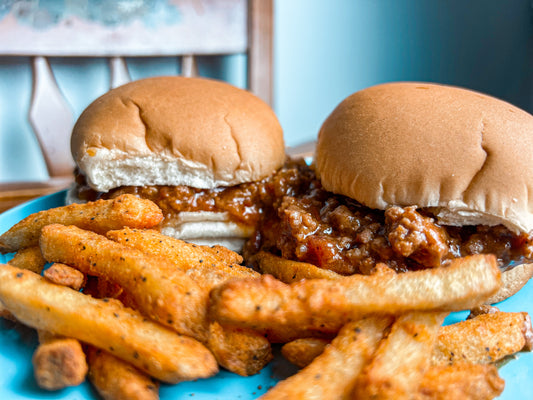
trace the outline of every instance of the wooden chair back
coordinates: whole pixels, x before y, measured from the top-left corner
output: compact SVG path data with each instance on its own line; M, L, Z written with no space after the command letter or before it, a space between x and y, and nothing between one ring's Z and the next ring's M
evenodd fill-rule
M41 149L50 179L46 182L0 183L0 211L30 198L47 193L68 185L72 179L73 163L70 152L70 135L75 119L72 110L60 89L49 62L49 57L104 57L108 59L110 74L110 89L130 81L127 57L164 57L175 58L180 64L181 74L185 76L199 76L197 57L245 54L247 58L247 88L268 103L272 104L272 53L273 9L272 0L160 0L149 4L159 4L170 17L152 26L144 21L153 10L139 8L135 10L128 8L114 8L116 20L104 13L110 9L101 10L101 18L109 19L104 23L90 10L80 10L93 18L82 18L79 11L67 10L45 29L35 26L35 20L43 10L39 9L12 10L0 20L0 56L27 56L32 60L33 74L33 91L28 117ZM127 6L126 0L101 3ZM23 8L40 2L19 2ZM21 19L21 15L27 19L33 15L33 25ZM136 2L142 6L145 2Z

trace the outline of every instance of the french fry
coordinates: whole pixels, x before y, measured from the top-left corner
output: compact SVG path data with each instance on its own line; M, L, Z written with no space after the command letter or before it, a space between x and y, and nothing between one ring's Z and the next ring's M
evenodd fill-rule
M46 261L42 255L40 248L36 246L31 247L19 250L9 262L8 260L8 264L14 266L18 268L29 270L38 274L40 274L46 264ZM0 303L0 317L13 321L17 321L16 320L13 315Z
M173 329L180 333L188 335L205 342L207 338L206 305L208 300L206 291L201 289L194 281L168 261L119 244L93 232L83 230L74 226L66 226L54 224L43 228L40 242L42 252L46 259L71 265L86 274L102 277L118 284L132 297L139 310L152 319Z
M46 260L44 258L42 254L39 246L34 246L18 250L10 261L8 261L8 264L22 269L29 270L38 274L40 274L46 264Z
M32 359L34 370L34 376L39 387L49 390L56 390L71 386L75 386L83 382L87 373L87 364L85 359L85 355L78 340L55 335L45 331L39 330L38 335L40 343L34 353ZM34 246L19 250L8 264L14 267L31 271L39 275L44 267L46 262L38 246ZM3 309L4 317L9 319L16 320L14 316L8 311Z
M254 261L258 266L259 270L264 274L269 274L286 283L291 283L299 281L303 279L338 279L343 276L330 270L319 268L312 264L284 259L282 258L266 252L260 252L253 257Z
M234 277L241 277L260 276L257 272L237 264L229 264L223 260L238 261L234 252L223 248L194 245L180 240L171 238L154 231L127 229L108 232L107 236L120 243L137 249L150 254L164 256L175 265L177 269L183 271L201 287L205 290L205 296L208 297L208 292L214 287ZM207 347L211 350L220 366L240 375L247 376L257 373L273 358L270 342L263 336L253 331L223 327L216 323L209 323L208 336L206 342Z
M33 328L51 331L57 334L77 339L103 349L128 362L150 375L165 382L172 383L211 376L218 371L216 362L211 353L199 342L186 336L180 335L158 324L149 321L141 314L125 307L118 301L96 299L71 289L51 283L37 274L6 265L0 265L0 301L19 321Z
M357 381L354 394L356 398L365 399L412 399L412 394L417 391L423 376L429 364L430 355L435 343L437 333L447 313L437 312L411 312L399 316L393 324L390 332L386 338L381 341L370 363L364 367Z
M240 254L225 247L221 245L215 245L211 247L206 246L217 260L223 259L225 263L230 264L243 264L243 258ZM193 248L198 245L192 244Z
M84 274L78 270L67 265L59 263L54 263L48 268L43 272L43 276L52 282L60 285L69 287L75 290L80 290L84 285L86 278Z
M530 316L526 312L512 313L501 312L494 307L482 306L486 313L477 315L464 321L441 327L438 332L437 339L431 355L431 364L437 366L471 363L493 363L522 350L531 350L533 337ZM282 353L289 361L298 366L304 367L321 353L330 340L318 338L303 338L289 342L282 347Z
M211 291L210 316L223 324L246 327L263 332L269 330L279 332L282 337L292 327L327 332L337 332L346 321L371 313L381 312L396 314L414 310L423 311L431 310L452 311L472 308L481 303L500 288L500 273L493 255L477 255L454 260L449 266L399 274L376 274L368 276L356 275L334 280L318 279L305 280L288 285L268 275L255 279L232 280L221 285Z
M88 370L85 354L79 341L75 339L55 335L45 331L38 331L39 341L40 343L33 355L32 360L35 378L39 387L49 390L58 390L66 387L79 385L84 381Z
M282 346L281 351L282 355L290 362L298 367L303 368L310 364L314 359L322 353L330 342L330 340L319 338L301 338L289 342Z
M344 399L349 398L357 378L364 365L369 362L385 331L393 319L386 316L373 316L349 323L344 326L336 337L323 353L314 359L312 363L294 375L280 382L260 398L264 400L273 399L320 399L324 400L333 399Z
M272 349L269 341L264 337L255 332L241 329L223 327L214 321L209 327L209 335L206 345L210 349L220 365L230 371L242 376L248 376L256 374L269 362L273 359Z
M431 367L425 374L422 380L417 393L413 398L417 400L447 400L451 399L472 400L488 400L499 396L503 391L505 383L499 376L497 368L493 365L463 364L449 366Z
M221 246L210 247L193 244L177 239L166 236L154 230L141 230L125 228L121 230L107 232L107 237L126 246L134 248L156 256L163 256L173 263L175 267L182 271L187 271L193 268L208 276L213 273L221 276L238 278L258 277L260 275L250 268L238 264L242 261L242 257L236 253ZM207 285L214 285L219 283L213 283ZM199 284L203 280L197 280Z
M162 211L153 202L139 198L133 195L123 195L111 200L100 200L83 204L74 204L42 211L32 214L24 219L0 236L0 253L7 253L20 250L19 249L37 245L41 230L44 226L55 223L66 225L73 225L102 234L110 230L122 228L126 226L137 228L147 228L154 227L162 221L163 217Z
M89 373L88 377L90 381L104 400L120 400L124 399L133 400L155 400L159 399L159 383L128 363L103 350L88 345L87 352L87 358L89 365Z
M89 379L93 385L105 400L133 399L144 400L159 399L159 386L158 382L151 379L148 375L124 361L107 352L92 346L86 346L87 360L89 364ZM122 301L124 297L122 289L117 285L105 279L92 277L88 281L88 285L83 289L85 293L97 298L118 298Z
M167 255L172 258L176 265L185 270L199 263L206 262L213 262L231 264L241 264L243 260L239 254L228 249L222 246L203 246L187 242L161 234L159 231L147 229L131 229L127 227L123 229L110 231L107 235L109 238L123 244L157 255Z
M509 313L505 312L498 312L478 315L477 317L442 327L439 332L437 342L431 358L432 365L442 365L462 363L492 363L524 349L531 350L533 335L530 317L526 312Z

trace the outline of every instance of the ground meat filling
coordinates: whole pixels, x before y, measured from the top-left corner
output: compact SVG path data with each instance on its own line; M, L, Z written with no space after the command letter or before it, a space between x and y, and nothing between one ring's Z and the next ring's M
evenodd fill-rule
M514 263L530 262L533 257L533 235L515 235L503 226L488 227L480 226L454 227L439 225L428 210L411 207L391 207L384 211L369 209L346 197L333 194L322 189L315 179L306 191L294 196L285 196L276 211L264 218L259 229L245 247L245 257L250 257L259 250L267 250L287 258L306 262L347 275L355 273L370 274L378 262L383 262L399 272L442 266L454 258L479 253L494 253L502 267Z
M246 183L229 187L222 187L211 189L203 189L186 186L124 186L113 189L106 193L94 191L86 182L85 176L78 170L76 171L77 195L81 200L92 201L99 199L115 198L123 194L132 194L153 201L161 208L166 220L183 211L196 211L227 212L231 220L235 222L252 226L256 226L265 207L276 208L283 197L302 192L309 184L309 176L310 172L302 160L288 160L275 174L257 182Z

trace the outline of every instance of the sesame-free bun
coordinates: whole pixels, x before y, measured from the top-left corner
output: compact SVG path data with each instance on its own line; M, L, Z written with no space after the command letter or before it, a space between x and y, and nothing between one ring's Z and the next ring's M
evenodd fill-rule
M78 166L86 176L88 184L95 190L103 192L121 186L166 185L185 185L200 188L212 188L259 180L271 174L282 165L285 155L282 129L272 109L264 102L249 92L223 82L200 78L174 77L149 78L129 83L108 92L89 105L81 115L74 127L71 139L71 148L73 157Z
M493 225L502 224L515 233L528 232L533 229L533 116L508 103L480 93L455 87L425 83L404 82L383 84L359 91L342 101L324 122L319 133L316 154L316 170L325 189L350 197L371 208L384 209L392 205L406 206L431 207L440 223L450 225Z

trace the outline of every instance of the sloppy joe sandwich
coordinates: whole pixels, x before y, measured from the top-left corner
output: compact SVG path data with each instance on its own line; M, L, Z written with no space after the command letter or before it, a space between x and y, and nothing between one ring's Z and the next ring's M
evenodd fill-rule
M149 78L129 83L108 92L96 100L84 110L74 127L71 139L72 155L77 165L75 186L69 193L68 202L112 198L128 192L153 201L164 211L164 219L159 228L164 234L201 243L219 243L238 250L253 230L260 211L258 200L268 179L279 172L285 160L283 132L273 110L264 102L249 92L223 82L200 78L174 77Z
M246 254L250 257L259 250L268 250L286 258L303 261L346 275L357 273L369 274L382 262L399 272L443 266L455 258L481 253L495 253L502 271L505 288L490 301L496 302L516 292L533 275L533 162L533 116L511 104L483 94L461 88L427 83L401 82L378 85L359 91L342 101L324 122L319 133L313 170L315 177L309 179L306 190L285 198L246 245Z

